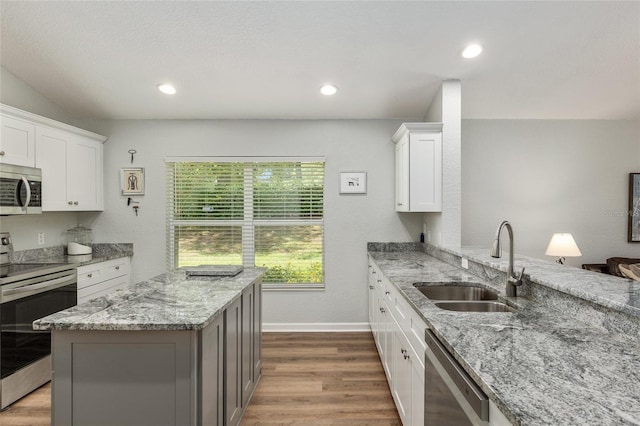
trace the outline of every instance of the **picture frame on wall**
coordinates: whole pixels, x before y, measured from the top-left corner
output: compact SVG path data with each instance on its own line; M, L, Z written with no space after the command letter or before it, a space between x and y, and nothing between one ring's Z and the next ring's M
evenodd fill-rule
M367 190L366 172L340 172L340 194L366 194Z
M138 168L132 167L128 168L121 168L121 189L122 195L144 195L145 189L145 183L144 168L136 167Z
M640 173L630 173L629 180L629 207L628 230L628 242L640 243Z

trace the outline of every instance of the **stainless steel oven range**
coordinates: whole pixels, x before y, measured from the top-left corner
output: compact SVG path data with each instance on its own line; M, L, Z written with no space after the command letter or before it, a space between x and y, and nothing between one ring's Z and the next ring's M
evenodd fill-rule
M51 333L47 331L37 331L32 329L32 321L75 305L77 301L77 280L75 266L66 264L21 263L23 264L8 263L8 249L11 242L8 233L1 233L0 238L0 322L0 368L1 372L0 389L0 409L4 409L17 400L47 382L51 379Z

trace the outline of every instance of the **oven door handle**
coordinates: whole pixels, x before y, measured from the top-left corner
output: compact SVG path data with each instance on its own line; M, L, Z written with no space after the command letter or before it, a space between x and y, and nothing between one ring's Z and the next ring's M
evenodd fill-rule
M2 290L2 303L6 302L51 290L60 287L70 284L75 283L75 275L66 276L41 283L29 285L17 288ZM12 296L14 297L7 297Z

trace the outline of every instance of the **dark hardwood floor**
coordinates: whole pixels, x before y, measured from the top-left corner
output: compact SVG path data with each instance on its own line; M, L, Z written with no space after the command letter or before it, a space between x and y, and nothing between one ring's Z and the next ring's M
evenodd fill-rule
M357 333L263 333L263 366L262 377L240 425L401 425L371 334L367 332ZM50 426L50 385L47 384L14 404L0 415L0 426Z

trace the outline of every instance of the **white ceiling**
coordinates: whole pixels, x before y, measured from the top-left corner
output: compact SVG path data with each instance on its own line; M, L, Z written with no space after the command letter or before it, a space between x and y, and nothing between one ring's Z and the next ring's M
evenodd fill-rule
M0 2L1 65L77 118L405 118L421 119L443 78L462 80L463 118L590 119L638 119L640 115L640 2L523 2L395 2L380 1L334 2L207 2L5 1ZM473 60L463 60L458 54L464 44L475 41L485 44L485 54ZM156 91L156 84L172 81L179 93L171 98ZM318 88L327 81L340 87L337 96L322 97Z

